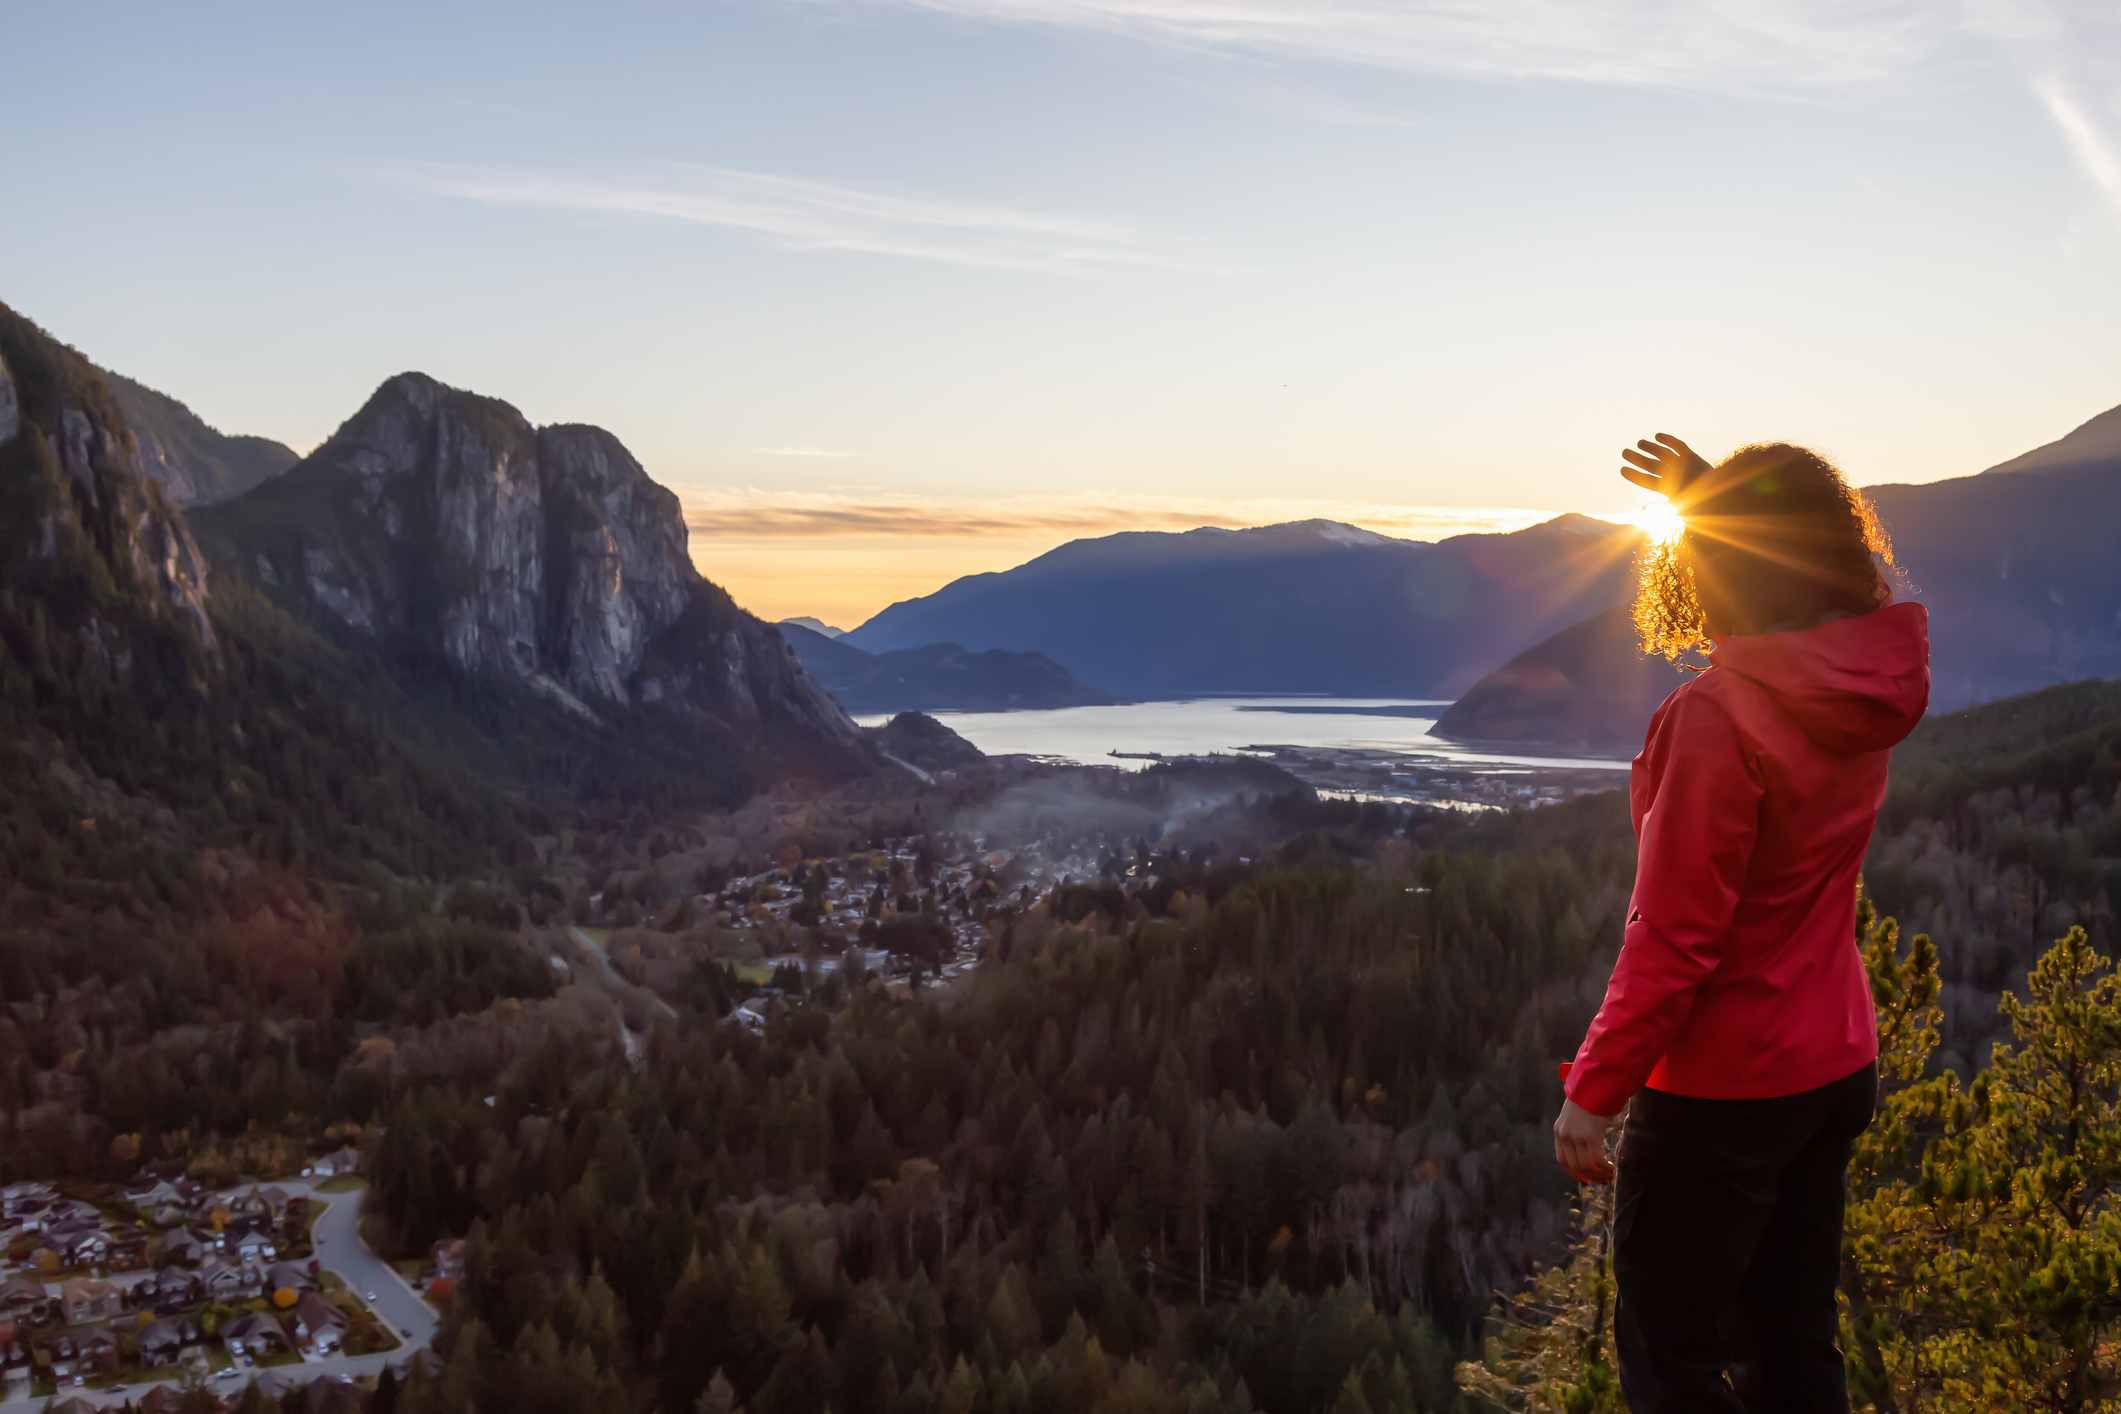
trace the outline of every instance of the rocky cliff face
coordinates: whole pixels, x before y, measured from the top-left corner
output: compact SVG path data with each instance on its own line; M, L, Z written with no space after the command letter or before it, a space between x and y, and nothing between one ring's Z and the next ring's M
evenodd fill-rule
M206 565L184 521L168 504L156 483L135 470L136 441L102 376L88 361L4 306L0 306L0 552L0 580L40 606L44 652L52 648L51 630L76 637L95 660L124 670L155 639L174 630L178 651L216 648L206 609ZM23 627L24 645L37 635Z
M681 507L608 432L576 425L535 429L512 407L408 373L388 381L335 435L300 465L227 504L195 513L265 583L300 596L348 626L407 651L520 682L588 716L608 706L656 705L726 722L790 725L844 749L863 750L859 729L791 654L777 632L742 611L690 564Z

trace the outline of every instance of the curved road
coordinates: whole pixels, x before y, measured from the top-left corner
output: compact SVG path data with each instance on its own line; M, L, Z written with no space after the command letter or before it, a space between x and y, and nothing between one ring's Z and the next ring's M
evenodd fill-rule
M432 1344L439 1316L393 1267L368 1249L359 1234L359 1212L366 1188L335 1194L318 1193L315 1180L297 1179L277 1182L282 1190L307 1192L313 1204L327 1204L311 1228L315 1256L325 1270L338 1274L394 1333L411 1330L399 1347L384 1353L311 1359L265 1371L247 1372L244 1380L214 1380L214 1387L224 1393L241 1392L251 1373L271 1376L276 1382L297 1381L305 1384L319 1377L358 1377L378 1375L386 1364L399 1367L416 1351ZM59 1397L78 1396L95 1405L114 1408L143 1396L156 1383L176 1384L175 1372L168 1378L102 1390L65 1388ZM0 1403L0 1414L38 1414L48 1405L46 1396ZM248 1184L230 1193L248 1191Z

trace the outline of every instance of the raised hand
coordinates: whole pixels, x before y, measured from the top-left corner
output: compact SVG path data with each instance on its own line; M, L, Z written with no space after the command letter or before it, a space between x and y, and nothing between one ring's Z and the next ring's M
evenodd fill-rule
M1621 468L1621 474L1632 483L1675 500L1701 476L1710 470L1709 464L1674 435L1659 433L1654 441L1642 439L1635 448L1622 450L1621 457L1631 465Z

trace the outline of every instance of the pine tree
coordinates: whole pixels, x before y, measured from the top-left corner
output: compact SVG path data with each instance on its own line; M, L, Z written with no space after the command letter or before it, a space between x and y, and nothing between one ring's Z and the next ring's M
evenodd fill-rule
M1481 1360L1461 1363L1457 1375L1459 1388L1502 1409L1558 1414L1625 1414L1611 1352L1615 1291L1611 1263L1611 1185L1583 1185L1575 1226L1578 1235L1560 1262L1537 1275L1527 1289L1511 1297L1490 1319Z

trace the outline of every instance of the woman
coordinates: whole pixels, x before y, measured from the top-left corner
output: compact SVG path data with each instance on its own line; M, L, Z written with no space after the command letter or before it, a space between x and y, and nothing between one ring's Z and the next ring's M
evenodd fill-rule
M1873 558L1891 551L1866 501L1819 455L1784 444L1747 447L1712 468L1672 436L1624 452L1629 480L1666 493L1686 528L1674 541L1645 552L1635 614L1646 648L1670 655L1707 647L1711 666L1664 701L1632 770L1631 807L1641 853L1621 950L1602 1005L1565 1077L1566 1100L1554 1128L1557 1160L1579 1181L1611 1181L1603 1140L1612 1117L1629 1110L1619 1149L1614 1225L1618 1358L1623 1392L1632 1411L1848 1410L1834 1306L1848 1155L1875 1109L1877 1045L1873 1005L1853 934L1859 872L1885 790L1888 754L1925 712L1929 688L1926 614L1920 606L1896 603Z

